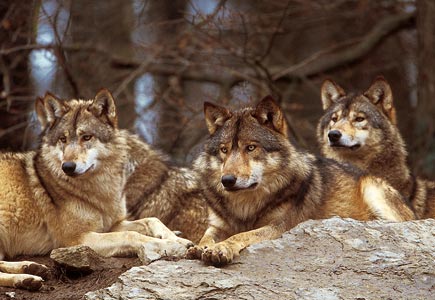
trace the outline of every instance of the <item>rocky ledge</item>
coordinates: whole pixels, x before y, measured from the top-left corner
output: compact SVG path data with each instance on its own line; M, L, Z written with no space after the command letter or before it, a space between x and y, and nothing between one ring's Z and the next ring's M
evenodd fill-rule
M270 299L320 299L324 300L347 299L429 299L435 295L435 220L431 219L418 221L399 223L392 223L380 221L363 222L347 219L334 218L325 220L305 222L286 233L279 239L265 242L246 248L234 263L223 268L208 267L197 261L181 260L176 262L166 261L157 261L145 266L132 268L124 274L110 287L86 294L85 298L90 300L101 299Z

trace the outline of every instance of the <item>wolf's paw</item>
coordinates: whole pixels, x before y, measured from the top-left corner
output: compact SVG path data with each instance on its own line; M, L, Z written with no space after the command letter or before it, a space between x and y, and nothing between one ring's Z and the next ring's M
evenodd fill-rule
M49 273L49 268L44 265L32 262L28 262L30 263L23 266L23 273L28 274L35 275L40 277L44 279L46 279L49 277L50 271Z
M43 279L41 277L37 276L30 275L18 274L16 278L14 286L17 288L24 289L31 291L38 291L42 286Z
M182 238L177 237L174 239L168 239L171 241L178 243L182 245L186 248L185 250L190 248L194 246L194 243L189 240Z
M201 247L196 245L196 246L191 247L187 250L185 258L193 260L194 259L201 259L201 257L203 253L204 249Z
M239 253L235 253L235 252L231 246L225 243L218 243L204 250L201 257L201 260L208 264L210 264L216 266L222 266L231 263L235 257Z

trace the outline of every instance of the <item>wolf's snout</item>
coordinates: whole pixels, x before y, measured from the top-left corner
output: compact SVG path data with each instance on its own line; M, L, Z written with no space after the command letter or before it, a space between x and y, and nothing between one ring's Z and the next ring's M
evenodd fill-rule
M63 170L65 174L69 175L73 175L76 169L76 163L74 162L66 162L62 163L62 170Z
M237 179L234 175L230 174L232 175L226 175L222 176L221 181L222 185L226 188L230 188L234 186L237 180Z
M341 132L337 130L333 130L328 133L328 137L331 143L332 142L338 142L342 136Z

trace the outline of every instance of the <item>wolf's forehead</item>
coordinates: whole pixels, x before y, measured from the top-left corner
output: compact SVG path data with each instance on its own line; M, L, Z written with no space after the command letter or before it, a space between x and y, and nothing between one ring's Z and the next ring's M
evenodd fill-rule
M62 117L59 123L59 130L72 135L79 133L88 131L92 128L98 127L98 119L92 115L92 113L88 111L89 104L83 101L73 101L75 102L70 101L67 106L68 110Z
M245 143L249 142L256 141L261 143L262 140L270 140L269 135L272 135L268 129L267 129L258 122L256 118L251 115L252 110L244 110L233 114L233 116L226 124L223 129L224 129L221 136L221 142L226 143L231 142L236 143L240 142Z
M359 113L361 112L366 113L370 104L367 98L362 95L349 95L351 96L344 97L337 102L333 108L333 113L338 113L344 117L355 113Z

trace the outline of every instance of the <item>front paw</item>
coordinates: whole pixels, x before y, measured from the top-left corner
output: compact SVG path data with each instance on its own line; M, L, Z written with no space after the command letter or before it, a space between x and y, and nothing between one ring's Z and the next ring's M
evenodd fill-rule
M201 257L201 260L208 264L216 266L222 266L231 263L235 257L239 254L237 250L233 249L230 244L222 242L223 243L218 243L204 250Z
M192 260L195 259L201 259L201 257L203 253L204 249L201 247L197 245L195 245L187 250L185 257Z

